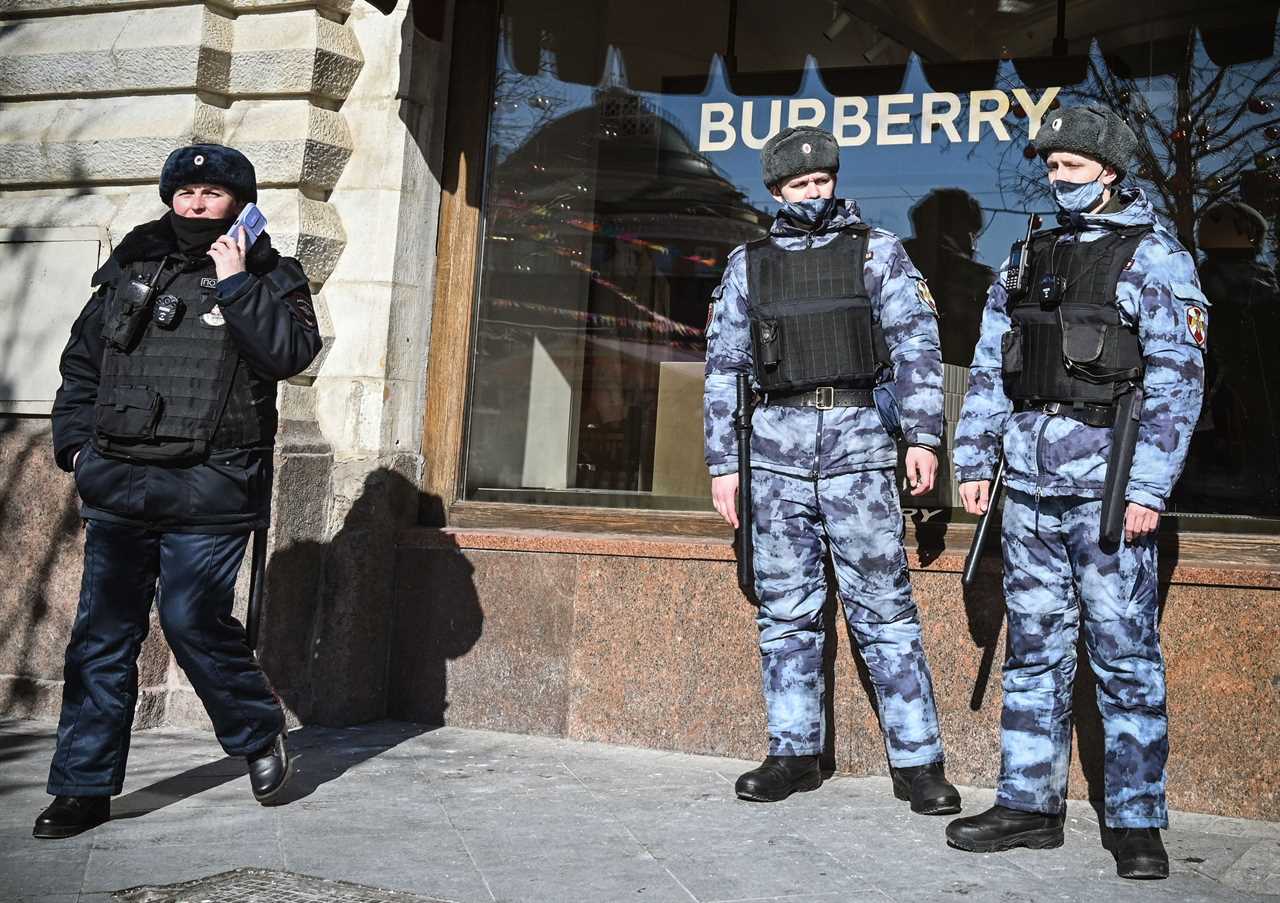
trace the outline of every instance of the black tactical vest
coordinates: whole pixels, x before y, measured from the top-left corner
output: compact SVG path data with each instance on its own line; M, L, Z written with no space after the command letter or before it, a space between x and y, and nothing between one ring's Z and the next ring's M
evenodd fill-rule
M1124 384L1141 377L1142 357L1136 327L1122 326L1116 292L1118 281L1150 226L1120 229L1093 241L1062 240L1065 233L1056 229L1033 238L1027 291L1010 300L1011 329L1002 338L1005 394L1014 401L1111 404Z
M767 238L747 243L748 302L755 376L763 393L799 392L822 386L841 388L873 388L881 368L887 365L890 358L863 279L869 229L864 225L844 230L824 246L786 251Z
M153 292L149 309L166 294L182 302L181 316L166 328L147 315L135 336L123 347L108 340L102 364L96 408L96 445L103 454L138 461L194 461L202 459L210 449L248 447L273 439L276 418L274 383L270 383L269 397L240 358L226 326L215 306L213 267L207 257L194 269L179 258L169 258ZM104 318L104 333L110 338L128 303L127 283L133 278L150 283L156 276L158 261L150 260L127 265L108 289Z

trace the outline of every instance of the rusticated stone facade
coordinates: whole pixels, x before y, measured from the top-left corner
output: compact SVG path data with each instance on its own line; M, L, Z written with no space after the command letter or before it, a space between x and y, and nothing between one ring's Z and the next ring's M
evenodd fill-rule
M205 4L100 0L0 0L0 298L0 349L32 347L30 373L0 361L0 526L0 620L14 627L0 636L0 715L54 714L60 697L62 648L75 610L81 539L71 478L52 467L47 420L59 351L94 268L131 228L164 212L155 187L168 151L196 140L240 147L256 165L262 207L276 248L301 260L313 284L326 349L310 370L281 389L271 586L263 632L263 660L294 713L315 721L348 722L382 716L386 701L368 662L385 660L392 567L391 521L351 530L363 511L406 511L398 523L412 522L417 497L373 499L388 483L368 476L389 469L417 481L439 188L437 180L449 48L414 31L406 0L388 16L353 0L225 0ZM143 654L139 726L163 723L206 724L204 714L156 631ZM344 560L361 560L374 576L356 585L344 579ZM295 639L316 653L278 668Z

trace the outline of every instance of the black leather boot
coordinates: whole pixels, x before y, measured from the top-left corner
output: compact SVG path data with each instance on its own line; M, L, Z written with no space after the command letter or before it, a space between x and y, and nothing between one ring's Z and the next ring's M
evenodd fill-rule
M1169 860L1158 828L1118 828L1113 830L1113 853L1116 859L1117 873L1121 878L1140 879L1166 879L1169 874Z
M246 757L253 794L260 803L267 805L277 798L292 774L293 763L288 751L284 732L281 732L269 745L258 752Z
M919 814L932 815L954 814L961 811L961 798L957 789L946 779L942 761L923 765L891 769L895 797L900 800L909 801L911 810Z
M770 802L783 800L793 792L814 790L820 786L822 780L817 756L775 756L769 755L760 766L740 776L735 785L737 796L747 801Z
M1018 847L1037 849L1049 849L1059 847L1063 844L1064 815L1021 811L997 805L979 815L953 820L946 828L947 841L950 846L963 850L982 853L1006 851Z
M56 839L72 837L108 821L110 817L110 796L87 797L58 795L51 804L38 816L33 829L33 837L41 839Z

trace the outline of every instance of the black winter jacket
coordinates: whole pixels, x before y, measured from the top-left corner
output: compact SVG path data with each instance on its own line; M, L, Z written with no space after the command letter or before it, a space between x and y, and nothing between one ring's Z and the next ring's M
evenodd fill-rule
M268 525L272 477L272 446L276 425L276 382L303 371L320 351L321 342L306 282L298 261L277 254L265 233L254 244L246 257L247 272L215 283L213 262L208 256L182 257L166 218L141 225L129 233L94 277L95 291L75 322L60 361L62 381L53 406L54 457L60 469L74 471L82 516L171 532L235 533ZM148 276L166 255L173 255L180 276L167 288L195 312L216 302L240 357L237 379L247 380L253 409L239 415L258 417L264 439L251 448L218 448L214 433L214 448L202 462L181 464L140 463L103 456L94 446L95 408L104 353L103 318L115 281L135 263L153 261ZM290 286L283 295L272 282ZM284 278L261 278L270 273Z

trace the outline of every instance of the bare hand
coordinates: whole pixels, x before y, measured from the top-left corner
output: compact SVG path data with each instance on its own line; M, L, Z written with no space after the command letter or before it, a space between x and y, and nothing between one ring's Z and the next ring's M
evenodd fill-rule
M1160 516L1159 512L1141 505L1131 502L1127 504L1124 521L1125 541L1131 543L1141 537L1154 532L1157 528Z
M219 281L223 280L246 270L245 261L246 248L245 239L245 231L244 227L238 227L235 240L225 234L213 242L208 253L214 262L216 275Z
M739 520L737 510L737 497L739 486L739 474L734 473L713 477L711 491L713 504L716 510L727 523L736 530L739 526Z
M960 483L958 489L964 509L967 513L980 516L986 512L989 505L991 480L974 480Z
M913 446L907 449L905 459L907 480L912 488L910 495L919 496L929 492L934 487L938 465L937 457L932 450L918 446Z

